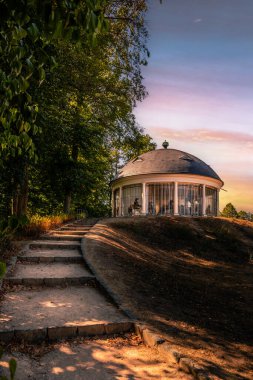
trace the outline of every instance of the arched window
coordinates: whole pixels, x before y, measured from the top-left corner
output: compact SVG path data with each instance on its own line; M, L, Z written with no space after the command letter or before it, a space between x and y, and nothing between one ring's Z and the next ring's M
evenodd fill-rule
M173 214L174 202L174 183L158 183L156 184L149 184L148 187L148 199L147 212L148 214L159 215L168 215Z
M203 190L203 189L202 185L194 184L179 184L178 187L178 211L179 215L186 216L198 216L202 215Z
M206 187L206 215L209 216L216 216L217 214L217 189L208 187Z
M142 185L140 184L134 184L136 185L131 185L123 187L122 192L122 212L123 216L141 215L142 205Z

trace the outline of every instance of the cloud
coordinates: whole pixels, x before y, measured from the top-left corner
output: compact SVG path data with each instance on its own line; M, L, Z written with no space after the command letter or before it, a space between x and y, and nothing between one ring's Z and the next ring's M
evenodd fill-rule
M209 141L217 143L235 144L240 146L244 148L253 149L253 135L248 133L241 132L223 131L207 129L187 129L181 130L156 126L152 127L154 128L149 128L149 131L154 130L155 134L160 136L161 138L170 136L172 138L176 140L180 139L181 140L203 142Z

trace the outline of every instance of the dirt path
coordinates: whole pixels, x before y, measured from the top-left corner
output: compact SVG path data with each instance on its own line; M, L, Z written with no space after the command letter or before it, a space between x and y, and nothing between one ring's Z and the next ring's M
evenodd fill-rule
M67 380L120 380L152 380L156 379L161 380L190 380L190 376L178 371L175 366L166 364L160 358L155 351L144 346L134 334L126 334L128 335L113 338L88 340L86 339L81 342L67 342L55 344L54 347L47 348L44 353L40 354L33 348L29 356L20 352L12 353L12 355L18 362L17 380L52 380L56 379ZM6 368L8 360L11 356L6 354L0 363ZM3 371L6 375L7 370Z

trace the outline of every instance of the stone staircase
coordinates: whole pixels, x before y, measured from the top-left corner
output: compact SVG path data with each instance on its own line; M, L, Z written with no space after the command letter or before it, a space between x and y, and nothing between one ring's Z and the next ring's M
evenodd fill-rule
M81 248L81 240L92 226L79 222L75 222L64 226L43 236L39 240L28 242L26 247L17 258L15 269L4 278L4 286L7 290L0 307L0 341L6 342L15 341L39 342L45 340L52 341L58 339L126 332L133 328L133 323L113 304L105 293L100 288L95 277L88 268L83 258Z

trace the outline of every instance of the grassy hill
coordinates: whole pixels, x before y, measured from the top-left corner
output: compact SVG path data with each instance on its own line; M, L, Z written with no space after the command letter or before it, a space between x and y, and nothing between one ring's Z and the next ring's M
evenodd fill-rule
M248 379L253 377L251 364L253 360L252 351L252 339L253 323L252 316L253 294L253 263L250 259L253 255L253 223L244 221L216 218L149 217L147 218L138 217L102 220L88 238L91 249L91 259L102 277L119 296L123 305L129 309L138 317L166 334L167 338L179 351L194 358L213 373L214 378L231 379Z

